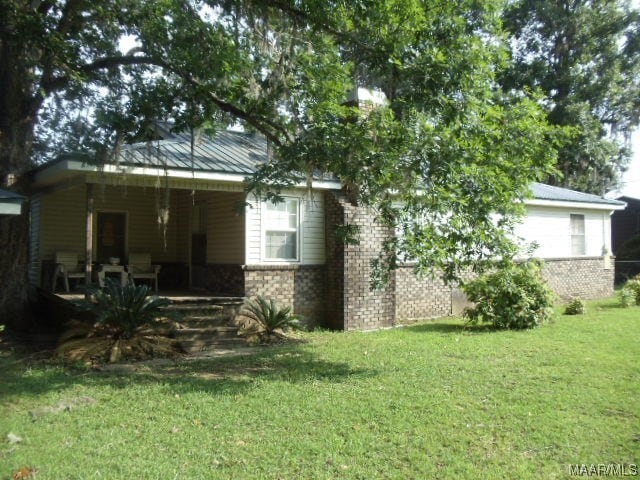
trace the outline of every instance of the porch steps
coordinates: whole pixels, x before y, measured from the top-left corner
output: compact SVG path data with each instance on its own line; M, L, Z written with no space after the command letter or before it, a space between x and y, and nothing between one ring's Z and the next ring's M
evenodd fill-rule
M195 298L173 299L172 305L165 307L167 311L174 314L180 327L175 331L175 337L186 352L191 354L219 349L232 350L246 345L246 341L238 335L238 328L234 321L240 309L244 299L240 298L213 298Z

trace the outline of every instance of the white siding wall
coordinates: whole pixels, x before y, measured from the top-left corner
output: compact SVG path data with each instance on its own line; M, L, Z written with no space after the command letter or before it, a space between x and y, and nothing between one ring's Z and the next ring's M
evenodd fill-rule
M535 206L527 206L527 214L523 221L516 229L516 235L524 240L525 244L537 243L538 247L534 252L535 256L541 258L560 258L573 256L571 250L570 214L584 215L585 223L585 243L586 251L585 256L603 256L603 248L610 252L610 215L608 211L571 209Z
M265 261L264 256L264 235L262 221L262 204L254 197L248 197L249 206L245 211L246 229L246 263L250 265L295 263L306 264L324 264L325 258L324 197L322 192L314 192L310 199L306 191L298 190L292 190L281 193L287 197L297 197L300 201L300 222L299 241L301 246L299 262L283 262Z

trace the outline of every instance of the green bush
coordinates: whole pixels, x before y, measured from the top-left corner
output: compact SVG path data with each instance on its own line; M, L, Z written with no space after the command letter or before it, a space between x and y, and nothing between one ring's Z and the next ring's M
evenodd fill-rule
M626 282L619 294L619 298L621 303L623 307L628 307L633 304L640 305L640 275L636 275L636 276Z
M87 287L91 300L82 301L78 307L92 313L95 320L91 323L73 320L66 325L66 329L61 336L55 354L70 361L104 361L115 362L128 359L142 359L159 356L173 356L180 352L180 347L174 340L168 337L173 328L169 323L158 320L167 315L163 308L171 303L168 299L149 295L149 287L145 285L136 286L131 282L124 287L112 279L105 279L106 284L104 290L94 286Z
M503 261L498 267L496 272L484 275L461 286L469 300L476 305L472 308L466 309L464 314L470 323L485 322L502 329L521 329L532 328L545 322L551 318L553 311L553 294L540 273L541 263L535 259L520 263L515 263L511 261Z
M580 315L585 314L586 308L582 300L578 298L574 298L565 308L564 315Z
M246 301L240 312L241 320L240 334L247 336L250 341L263 343L277 340L285 337L284 333L288 330L298 328L300 324L299 318L292 313L292 308L288 307L280 308L273 299L268 300L260 296Z
M620 303L623 308L628 308L636 303L636 293L630 288L624 287L618 291L618 298Z

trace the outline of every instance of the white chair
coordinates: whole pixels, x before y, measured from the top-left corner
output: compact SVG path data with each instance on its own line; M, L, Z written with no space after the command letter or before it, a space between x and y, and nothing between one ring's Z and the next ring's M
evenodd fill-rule
M57 284L57 278L62 277L64 281L65 291L70 293L69 279L85 279L84 265L78 261L78 254L71 252L57 252L55 256L55 261L56 265L53 282L53 291L55 291Z
M126 268L130 279L135 285L135 279L145 279L154 281L155 292L158 292L158 275L161 265L151 265L151 258L150 254L142 253L129 253L129 260Z

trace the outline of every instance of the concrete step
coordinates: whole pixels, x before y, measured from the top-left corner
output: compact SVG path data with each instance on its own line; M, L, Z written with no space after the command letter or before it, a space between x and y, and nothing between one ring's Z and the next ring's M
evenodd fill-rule
M174 336L178 341L213 340L233 338L238 338L238 329L233 327L221 327L200 328L188 328L176 330Z
M208 339L204 340L191 340L179 341L180 344L187 353L195 353L212 350L219 349L232 350L238 348L247 346L246 339L239 337L233 338Z

